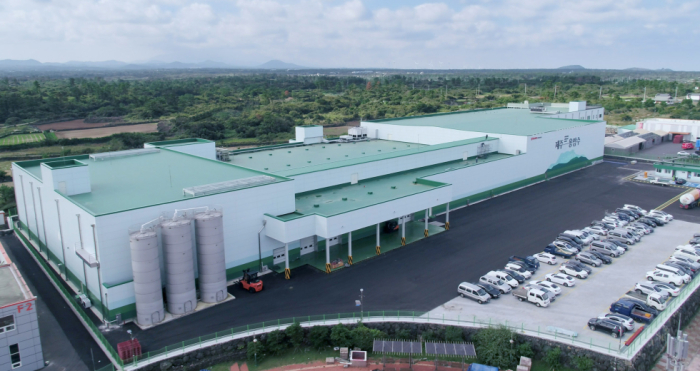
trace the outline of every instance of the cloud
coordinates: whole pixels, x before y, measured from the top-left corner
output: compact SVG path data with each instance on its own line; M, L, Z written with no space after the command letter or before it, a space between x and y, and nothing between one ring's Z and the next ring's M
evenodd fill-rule
M700 14L700 2L681 0L665 2L636 0L583 0L572 2L553 0L532 0L417 2L370 3L360 0L4 0L0 5L0 58L20 59L33 58L44 61L88 60L146 60L163 56L172 60L190 61L216 59L232 63L253 65L275 57L306 66L348 67L461 68L466 66L496 68L551 67L571 63L600 68L622 68L630 66L669 67L672 60L677 69L697 69L692 62L698 58L698 48L678 48L666 41L674 38L690 40L688 36Z

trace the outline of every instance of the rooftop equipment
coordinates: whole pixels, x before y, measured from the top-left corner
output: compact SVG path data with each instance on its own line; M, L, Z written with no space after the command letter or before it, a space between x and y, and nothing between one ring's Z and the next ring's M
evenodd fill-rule
M273 177L265 175L259 175L261 176L256 176L228 181L186 188L183 188L183 195L188 196L195 197L199 196L225 192L272 183L277 180Z
M99 160L105 160L115 158L134 156L155 153L159 153L161 149L153 148L146 148L142 149L136 149L120 151L100 153L94 154L89 155L89 158L96 161Z

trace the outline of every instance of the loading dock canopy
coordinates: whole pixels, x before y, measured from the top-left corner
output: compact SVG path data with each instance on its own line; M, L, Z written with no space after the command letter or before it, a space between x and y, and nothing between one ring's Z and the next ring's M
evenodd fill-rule
M673 131L669 132L669 134L676 135L688 135L692 134L689 132L671 132Z

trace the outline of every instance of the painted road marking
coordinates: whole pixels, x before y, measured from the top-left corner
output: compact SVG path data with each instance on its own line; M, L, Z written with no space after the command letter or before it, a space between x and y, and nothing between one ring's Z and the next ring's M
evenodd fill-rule
M679 194L673 198L656 208L656 210L662 210L669 206L673 203L679 200L681 196L692 191L694 188L690 189L688 189L685 191Z

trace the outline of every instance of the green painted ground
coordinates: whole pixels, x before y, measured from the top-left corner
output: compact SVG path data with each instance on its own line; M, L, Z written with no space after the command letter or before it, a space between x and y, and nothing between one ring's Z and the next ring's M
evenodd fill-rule
M298 249L289 252L290 268L293 269L305 265L309 265L325 272L325 267L326 259L324 246L320 246L320 251L300 256L300 250ZM376 256L376 235L370 236L358 239L353 239L353 263L356 264L362 261ZM400 230L389 234L383 233L380 234L380 252L384 253L401 247L401 235ZM406 224L406 244L411 243L424 238L424 222L414 221ZM347 263L348 253L348 244L345 242L330 247L330 261L340 259ZM444 228L429 224L429 235L433 235L444 231ZM279 273L284 272L284 263L272 267ZM334 270L342 269L343 266L333 269ZM347 235L342 237L346 239Z
M23 134L11 135L6 137L0 138L0 145L12 145L26 143L37 142L42 141L46 139L43 133L36 133L32 134Z

